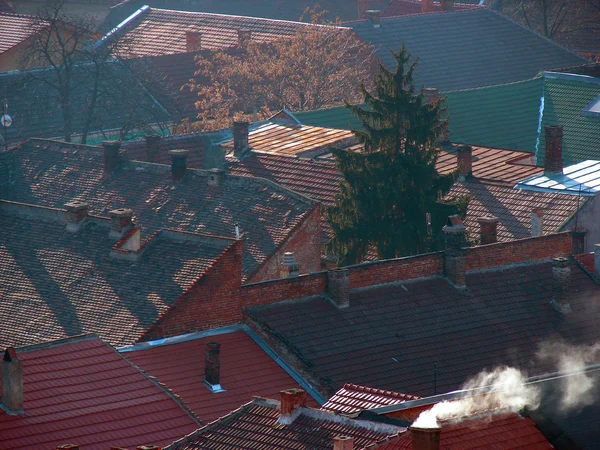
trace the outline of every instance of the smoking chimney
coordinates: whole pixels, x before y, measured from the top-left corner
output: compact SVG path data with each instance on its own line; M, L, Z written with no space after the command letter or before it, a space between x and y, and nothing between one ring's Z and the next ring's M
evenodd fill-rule
M133 227L133 210L126 208L120 208L110 211L109 213L111 221L110 237L118 239L127 231Z
M563 132L563 126L545 126L545 138L546 144L545 149L544 172L547 174L563 174L562 144Z
M333 450L353 450L354 448L354 440L352 437L346 436L337 436L333 438Z
M202 34L196 31L187 30L185 33L186 37L186 52L195 52L201 50Z
M214 393L226 391L220 386L220 348L221 344L216 342L211 342L207 344L205 352L205 369L204 384Z
M350 297L349 269L335 269L327 272L328 288L328 296L332 303L338 308L346 308L350 306Z
M6 412L11 415L23 414L24 403L23 396L23 364L18 358L16 351L13 347L9 347L5 351L2 363L2 394L1 401Z
M174 183L180 182L183 178L185 174L187 167L187 158L190 151L183 149L175 149L168 152L171 158L172 178Z
M441 428L424 428L410 427L412 446L412 450L439 450L440 446L440 442Z
M458 215L448 216L446 223L442 230L445 238L445 254L444 258L445 272L447 278L450 283L457 287L462 288L466 286L465 280L466 262L466 251L464 247L466 244L466 230L462 221Z
M480 227L480 244L485 245L495 243L497 242L497 227L499 220L497 217L491 216L486 216L476 219Z
M249 133L248 129L249 123L245 121L235 121L233 127L234 151L234 156L239 158L243 156L249 149Z
M380 28L381 24L380 23L382 12L381 10L367 10L365 13L374 28Z
M146 150L147 154L147 158L149 162L157 162L160 150L161 136L159 135L146 135L145 138Z
M67 212L67 225L66 229L71 232L77 232L80 228L84 220L88 217L89 211L89 204L86 202L75 200L65 204Z
M467 178L472 176L472 147L468 145L461 144L456 147L457 155L457 167L459 176L459 180L463 181Z
M531 215L531 237L541 236L543 233L543 222L544 210L541 208L533 208Z
M305 406L307 401L306 392L301 389L288 389L280 392L281 397L280 406L280 416L278 420L279 423L288 425L291 424L299 412L299 408Z
M422 9L422 13L429 13L433 12L433 4L434 4L433 0L421 0Z
M442 11L452 11L454 8L454 0L440 0L440 4Z
M250 29L239 29L238 32L238 47L241 48L246 48L250 42L252 33Z
M298 277L299 273L299 266L295 259L293 252L285 252L282 261L280 265L280 278Z
M552 299L551 303L554 309L564 314L571 312L571 308L568 298L568 290L571 272L571 264L569 258L560 257L558 258L554 258L552 262L552 275L553 279L552 283Z
M102 143L104 155L104 170L105 174L109 174L117 167L121 160L120 151L121 141L105 141Z
M358 0L358 20L361 20L367 18L366 15L366 11L368 11L369 10L370 0Z

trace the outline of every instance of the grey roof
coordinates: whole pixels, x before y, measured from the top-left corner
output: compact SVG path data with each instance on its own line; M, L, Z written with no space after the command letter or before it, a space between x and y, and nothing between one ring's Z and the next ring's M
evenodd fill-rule
M418 15L382 19L380 28L375 28L368 20L349 24L362 39L375 46L383 63L391 68L395 68L395 62L389 50L397 51L403 42L413 57L419 57L419 64L415 76L416 84L439 89L443 91L488 86L518 81L532 78L541 70L585 64L586 60L558 46L552 42L524 28L505 17L487 8L467 11Z
M588 196L594 196L600 189L600 161L587 160L564 168L562 173L551 174L547 173L532 177L517 184L515 188L524 190L542 192L559 192L565 194Z

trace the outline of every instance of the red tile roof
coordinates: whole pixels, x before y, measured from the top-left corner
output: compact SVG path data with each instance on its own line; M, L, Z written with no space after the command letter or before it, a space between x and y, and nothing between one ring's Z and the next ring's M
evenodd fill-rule
M228 15L155 9L151 8L146 8L135 18L125 25L119 33L126 33L131 53L136 56L154 56L181 53L187 52L186 45L186 31L198 32L202 34L201 48L215 50L236 47L238 43L238 29L251 29L251 41L266 42L285 37L292 37L298 30L313 26L306 23Z
M323 405L322 409L338 413L348 414L377 407L393 405L420 398L413 395L400 393L352 384L347 383L339 390Z
M0 410L0 445L3 450L20 449L52 449L61 444L76 443L86 450L106 450L112 446L129 447L151 444L163 446L198 428L199 424L173 396L130 364L112 348L97 338L89 336L54 342L28 348L17 349L17 356L23 362L24 415L9 415Z
M3 53L19 44L35 34L40 28L37 17L18 14L13 14L5 12L0 12L0 28L1 32L0 41L0 53Z
M391 17L418 14L422 14L422 8L421 1L405 0L392 0L390 4L384 12L382 16L385 17ZM480 8L477 4L460 3L454 2L454 10L470 10ZM435 2L433 5L433 12L441 12L442 10L439 2Z
M333 446L333 438L339 435L353 437L355 448L361 448L377 442L386 437L405 431L403 427L387 424L347 418L330 412L302 407L292 414L293 420L290 424L279 423L279 401L257 398L227 416L168 446L163 450L239 450L264 450L268 449L289 450L330 450Z
M440 439L440 450L487 450L491 449L504 450L550 450L554 448L537 428L535 423L530 417L522 417L517 414L512 413L508 414L492 415L472 420L465 420L458 423L442 424ZM382 445L369 446L367 450L410 450L412 447L410 430L401 437L401 438Z
M235 331L224 334L213 335L168 345L162 345L147 349L123 352L123 356L149 375L154 377L181 398L184 403L201 419L207 423L224 416L251 400L253 396L278 397L281 390L299 387L298 383L268 355L258 345L245 331ZM204 352L208 342L219 342L221 346L220 354L221 366L221 386L227 391L214 394L203 384L205 357ZM320 406L315 400L309 397L308 405L314 407Z

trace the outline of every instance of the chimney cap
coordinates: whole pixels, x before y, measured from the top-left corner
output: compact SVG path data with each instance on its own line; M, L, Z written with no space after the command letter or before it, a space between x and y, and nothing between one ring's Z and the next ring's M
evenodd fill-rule
M562 268L568 267L572 264L571 263L570 259L565 257L557 257L552 259L552 265L553 267Z
M132 215L133 211L131 209L122 207L124 208L118 208L110 211L109 214L112 216L119 216L117 217L124 216Z
M89 203L84 201L78 200L74 200L65 204L65 208L69 211L78 211L82 210L90 208L89 207Z
M477 222L480 223L495 223L499 222L499 218L494 216L484 216L477 218Z
M173 159L177 159L186 158L189 154L189 150L185 149L172 149L174 150L169 150L168 153L171 157Z

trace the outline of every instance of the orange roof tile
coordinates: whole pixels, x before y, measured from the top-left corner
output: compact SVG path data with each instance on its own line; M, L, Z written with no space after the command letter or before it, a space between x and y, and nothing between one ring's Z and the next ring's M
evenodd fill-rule
M407 401L419 399L417 396L352 384L347 383L339 390L323 405L322 409L340 413L347 414L383 406L393 405Z
M0 15L0 28L1 32L0 45L0 53L3 53L14 47L27 39L39 31L41 27L37 18L33 16L1 12Z

